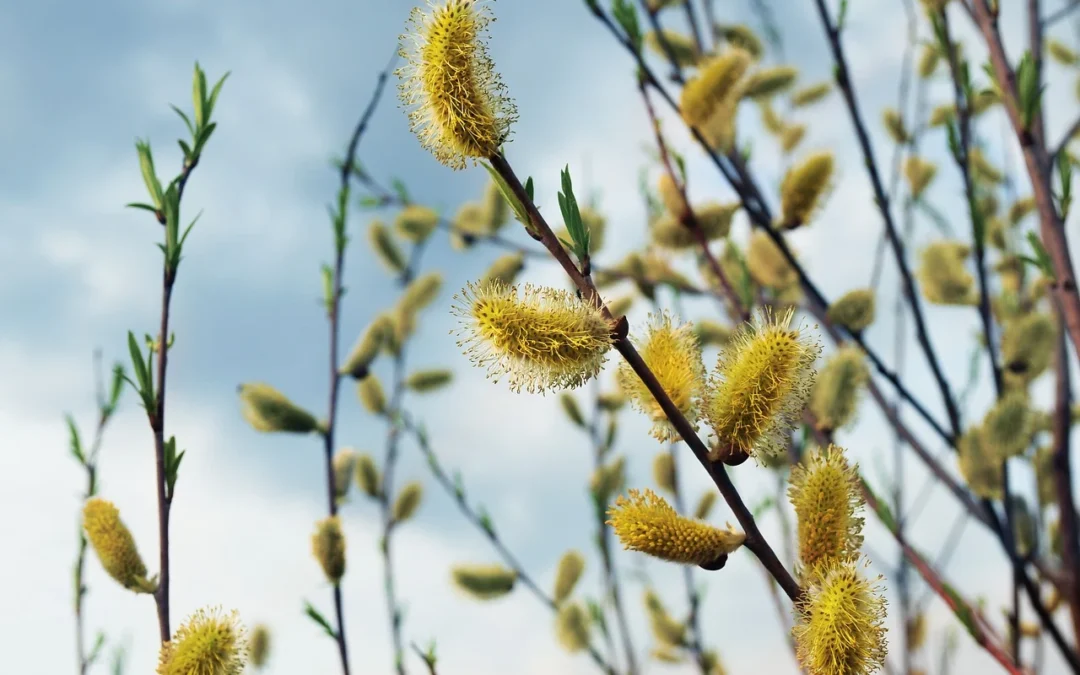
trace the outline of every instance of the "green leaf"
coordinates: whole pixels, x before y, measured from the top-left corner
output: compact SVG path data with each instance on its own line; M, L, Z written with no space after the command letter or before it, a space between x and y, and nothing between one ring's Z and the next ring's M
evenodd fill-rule
M183 120L192 138L195 138L196 134L195 128L190 120L186 114L180 109L177 106L170 104L170 106Z
M1027 239L1034 253L1035 259L1026 258L1036 265L1049 280L1055 280L1054 267L1051 259L1038 236L1033 232L1029 231L1027 234Z
M193 101L195 122L198 129L202 129L205 123L206 84L205 75L197 61L195 64L193 80Z
M153 206L148 204L140 203L129 203L125 205L128 208L136 208L145 210L155 214L157 214L157 209Z
M113 365L112 373L113 375L107 405L108 411L110 415L117 407L123 388L123 383L125 375L125 370L123 364L118 362Z
M486 162L481 163L489 173L492 179L501 192L513 211L516 219L524 225L527 231L534 236L537 236L533 229L526 207L520 201L517 196L500 174ZM530 177L525 187L528 196L532 201L532 194L531 189L532 181Z
M614 0L613 7L613 14L616 20L622 28L626 35L627 39L636 53L640 54L642 45L642 35L640 26L637 15L635 6L627 0Z
M370 195L365 195L360 198L359 202L360 208L376 208L382 206L382 201L380 198Z
M94 644L86 658L88 664L92 664L96 662L105 643L105 634L99 630L96 635Z
M561 173L562 192L557 193L560 207L566 227L573 240L573 249L579 260L583 261L588 257L590 250L590 234L582 220L576 198L573 192L571 177L568 166Z
M136 378L138 382L137 388L145 400L146 398L146 393L151 391L150 384L149 374L140 348L133 333L134 332L128 331L128 342L129 350Z
M329 310L333 305L334 296L333 269L327 264L321 265L321 273L323 289L323 304Z
M208 121L211 117L218 96L224 83L231 73L231 71L227 71L214 86L206 103L206 109L205 113Z
M883 525L892 532L897 532L897 524L890 508L885 500L880 498L876 494L864 478L860 474L860 480L865 490L873 497L877 504L876 512Z
M191 147L182 139L178 139L178 145L180 146L185 159L185 161L189 161L193 158L193 153Z
M336 633L327 620L310 602L306 601L305 600L304 607L305 614L321 627L323 628L327 635L333 639L337 639Z
M1067 219L1071 205L1072 197L1071 193L1072 175L1072 162L1067 152L1063 151L1057 155L1056 160L1059 178L1059 195L1056 196L1058 209L1062 221Z
M216 122L212 122L203 128L196 139L195 148L195 155L197 156L201 154L203 148L204 148L210 137L216 128Z
M975 625L974 614L970 606L951 585L943 581L942 584L943 590L956 606L954 610L954 613L967 630L972 637L978 640L979 636L979 632Z
M136 140L137 155L139 156L140 168L144 183L157 210L161 210L164 198L160 182L156 175L153 163L151 145L147 142Z
M480 524L486 533L492 537L495 536L494 526L490 516L487 512L485 508L481 506L478 510L479 512L479 518Z
M763 499L753 510L753 515L755 519L762 517L767 511L776 506L776 501L773 497L769 496Z
M400 178L394 178L391 182L391 186L398 198L403 204L407 205L411 203L410 196L405 184Z
M848 8L848 0L841 0L836 23L836 31L840 33L843 29L845 24Z
M69 431L70 445L71 454L81 463L85 465L86 461L78 431L72 416L69 413L65 418Z

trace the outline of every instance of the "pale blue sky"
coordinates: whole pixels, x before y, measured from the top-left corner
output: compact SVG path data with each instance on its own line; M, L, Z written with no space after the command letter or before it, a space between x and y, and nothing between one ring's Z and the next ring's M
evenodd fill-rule
M218 128L184 196L184 214L204 212L186 247L173 307L176 335L169 373L169 429L188 450L174 508L173 624L198 607L220 603L274 629L275 653L269 673L336 673L334 648L300 612L305 597L329 613L329 593L308 553L311 527L324 508L321 447L313 440L259 436L240 419L234 388L242 381L267 380L319 414L325 414L326 324L319 308L319 265L330 257L330 228L324 211L338 187L328 159L340 154L413 3L187 1L0 2L0 150L0 493L9 513L0 532L16 554L0 560L0 633L11 672L46 675L71 672L75 664L69 590L82 477L67 454L61 414L70 409L88 435L92 418L91 351L100 346L109 360L124 357L126 331L153 332L160 302L159 228L146 214L122 208L144 196L132 141L149 137L161 176L172 176L182 124L167 104L189 108L191 67L197 59L213 80L231 70L217 109ZM451 338L450 297L500 253L489 247L456 253L439 232L423 263L445 274L444 293L423 316L410 364L453 368L459 381L448 392L411 400L410 409L426 420L445 465L461 468L472 497L488 507L509 545L541 584L550 585L554 563L566 548L589 549L593 528L584 486L592 464L585 440L561 419L555 398L512 394L471 367ZM640 245L645 231L637 180L651 136L634 87L632 63L578 0L493 2L492 55L521 113L508 154L521 175L534 175L543 210L555 214L558 171L568 163L580 191L595 190L610 221L603 264ZM445 673L594 673L588 658L564 654L553 639L550 614L523 590L491 606L474 604L450 589L447 569L454 562L498 559L432 482L412 445L406 443L398 480L424 479L429 489L417 520L398 534L397 557L407 640L438 640ZM792 239L829 298L867 282L879 224L842 102L834 97L799 117L811 126L804 149L834 148L841 163L840 181L820 222ZM737 554L723 572L697 577L709 583L704 629L734 673L795 673L759 570L748 554ZM360 159L383 182L402 176L416 199L449 212L479 195L487 175L480 168L455 173L436 163L409 133L392 81L360 149ZM851 4L846 45L879 161L887 166L892 149L879 126L880 109L894 103L906 22L900 0ZM350 570L344 585L354 672L388 672L390 664L373 507L357 502L345 508ZM102 495L116 502L148 561L156 559L150 433L129 391L101 456ZM118 589L90 558L87 624L131 645L129 673L150 672L157 654L153 602ZM397 291L365 246L368 214L352 211L342 338L347 347L370 318L394 301ZM789 57L808 83L830 78L831 62L810 0L773 0ZM1001 558L984 532L971 524L947 574L967 595L1004 598ZM928 312L950 379L962 386L975 316L963 310L931 308ZM875 481L891 463L889 438L876 411L866 406L859 425L841 438ZM340 442L383 455L384 424L362 412L349 385L343 389ZM639 414L623 415L620 450L630 456L631 486L646 486L656 445ZM729 199L730 193L665 111L673 140L690 158L692 200ZM919 544L934 552L947 535L956 507L939 489L916 524ZM771 196L782 172L778 149L759 134L756 115L746 111L742 134L755 138L752 166ZM1058 134L1076 114L1073 76L1054 66L1047 108L1051 129ZM931 195L949 216L959 215L955 169L946 163ZM651 576L681 612L683 598L679 571L649 562ZM770 477L748 463L735 474L752 504L769 492ZM938 397L912 347L912 386L940 416ZM626 584L640 651L650 647L637 584ZM960 672L981 672L988 659L962 634ZM893 322L883 319L868 335L880 352L891 354ZM546 264L530 266L523 279L562 285L559 271ZM870 547L891 559L894 550L876 523L869 524ZM979 126L1000 163L1000 118ZM739 4L719 3L725 21L757 23ZM582 590L596 595L599 560L592 556ZM693 497L708 484L685 460ZM925 142L937 159L945 158L940 132ZM881 300L890 305L896 284L890 267ZM930 89L934 103L944 101L948 89L940 81ZM627 553L618 562L627 571L643 561ZM971 415L980 414L988 394L979 391ZM713 517L721 525L731 514L718 506ZM697 317L713 307L688 302ZM932 626L946 624L936 603ZM1046 672L1063 672L1052 655Z

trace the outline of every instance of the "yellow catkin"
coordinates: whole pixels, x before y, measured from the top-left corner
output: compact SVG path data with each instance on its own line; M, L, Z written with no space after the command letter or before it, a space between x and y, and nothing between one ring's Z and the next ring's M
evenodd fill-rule
M916 276L921 286L924 297L931 303L949 305L975 304L974 277L965 269L964 262L971 249L959 242L947 240L939 240L933 242L921 251Z
M1050 57L1061 65L1070 66L1075 66L1080 64L1080 55L1075 51L1055 38L1048 38L1045 44L1046 50Z
M870 374L862 350L856 346L847 346L840 349L830 357L818 374L810 399L809 406L815 417L820 428L824 430L836 430L851 424L854 420L860 393L870 380Z
M804 570L853 561L857 558L863 541L862 528L865 520L857 515L863 506L857 467L849 464L842 448L831 444L827 449L817 451L792 468L788 496L796 512L799 558Z
M508 222L510 214L510 208L505 196L502 191L494 180L490 180L487 184L481 202L487 232L493 234L497 232Z
M737 90L737 85L752 63L752 57L747 51L736 47L729 47L717 56L702 64L697 76L689 80L683 88L681 95L680 106L684 120L688 125L701 129L705 127L710 119Z
M1004 173L990 162L979 148L975 147L970 150L969 157L969 164L973 177L984 182L994 184L1001 183L1004 179Z
M426 369L413 372L405 381L405 385L410 389L419 393L426 393L438 390L450 384L453 378L453 372L447 369Z
M252 631L248 643L249 661L251 666L258 670L264 667L267 663L269 659L271 640L271 635L268 627L262 624L257 624Z
M200 610L188 618L177 630L171 639L161 645L157 675L242 675L248 656L248 639L246 631L236 612L222 613L218 607L207 610Z
M358 487L368 496L374 498L379 496L381 492L381 476L373 457L368 453L359 453L356 459L356 475Z
M1029 383L1044 373L1050 365L1057 329L1053 318L1047 312L1030 314L1006 322L1002 333L1001 348L1003 366L1008 377L1022 383Z
M804 139L807 128L805 124L787 124L784 128L780 135L779 141L782 150L786 155L794 152Z
M852 290L842 296L828 308L827 317L830 322L843 327L853 332L861 332L867 328L873 323L875 316L875 296L872 288Z
M983 421L983 436L987 449L1003 460L1016 456L1024 452L1031 441L1034 433L1030 407L1026 391L1016 390L1007 393L999 399L987 413Z
M336 585L344 575L346 564L346 547L344 535L342 531L339 516L333 516L316 522L316 531L312 537L312 553L329 581Z
M651 314L644 336L631 338L642 358L676 407L690 423L696 427L698 404L705 383L705 372L699 344L694 334L692 324L675 324L672 315L665 312ZM628 396L634 408L648 415L653 423L650 435L662 442L673 441L681 437L653 395L626 361L619 364L618 379L620 387Z
M423 494L423 485L417 481L411 481L404 485L398 495L392 507L392 518L394 523L404 522L412 518L418 510L422 502Z
M777 290L787 289L798 281L797 272L788 262L778 246L764 230L758 229L751 234L746 256L746 262L749 273L755 282L763 286Z
M787 435L800 418L814 382L814 364L821 350L820 343L801 327L791 327L793 312L789 309L778 317L767 310L743 325L740 330L722 350L703 397L704 414L723 448L759 458L784 452Z
M1040 505L1044 507L1049 506L1057 502L1057 480L1054 465L1054 449L1049 446L1043 446L1037 450L1032 461L1036 476L1037 493Z
M408 109L411 129L439 162L455 170L465 168L466 160L490 157L509 138L511 126L518 115L488 54L485 39L488 25L492 20L490 8L477 0L447 0L429 12L414 7L409 19L409 32L401 37L400 55L407 63L396 72L401 81L399 87L401 102Z
M585 558L580 552L572 550L566 552L561 558L557 568L552 597L556 604L562 604L572 593L584 571L585 565Z
M657 184L657 192L662 202L669 213L677 220L684 218L689 210L689 206L683 196L683 195L671 174L665 171L661 174Z
M653 590L647 589L644 595L644 602L654 638L664 647L670 648L684 646L686 638L686 624L678 621L671 617L667 609Z
M732 333L731 329L717 322L706 319L702 319L694 324L694 331L699 343L703 346L715 346L720 347L726 344L730 340Z
M831 151L821 151L810 155L787 171L780 188L781 206L780 226L789 230L808 223L821 204L832 183L834 173L835 159Z
M395 229L400 236L414 243L419 243L426 240L438 226L439 216L435 210L429 207L413 204L405 207L399 211L394 223Z
M309 433L319 428L317 420L308 412L291 401L279 391L264 383L249 383L238 386L242 413L245 419L255 430L263 432L278 432Z
M1010 226L1017 226L1022 220L1035 211L1036 205L1033 195L1017 199L1010 207L1007 216Z
M661 451L654 456L652 467L653 477L654 481L660 489L672 494L676 493L675 478L675 468L674 459L671 453L667 451Z
M786 91L791 88L798 76L798 70L791 66L784 65L760 69L749 75L744 81L741 87L742 97L756 100L771 97L779 93Z
M966 432L958 439L957 446L959 457L959 469L969 487L977 496L987 499L996 500L1002 498L1002 485L1003 461L995 455L986 444L981 427L976 427Z
M732 529L722 530L698 521L679 516L669 504L651 490L647 489L642 492L631 488L628 498L620 496L609 510L607 524L611 526L626 549L639 551L660 559L678 563L700 565L712 563L739 548L745 540L745 534Z
M437 272L429 272L411 281L405 288L399 301L399 306L404 310L410 312L417 312L430 305L437 297L442 287L443 282L442 275Z
M484 600L490 600L505 596L513 590L518 577L517 572L497 564L481 565L456 565L451 570L451 578L457 588L475 599Z
M610 328L601 313L569 291L526 285L520 297L517 289L497 282L486 282L479 284L470 284L456 297L453 311L461 320L466 337L458 343L476 366L487 368L490 377L496 379L507 374L512 391L542 392L551 389L575 389L596 376L604 364L613 340Z
M562 605L557 612L555 622L555 629L557 638L562 647L570 652L578 652L587 649L589 645L589 619L588 614L584 607L577 603Z
M334 490L335 498L340 504L347 496L356 470L357 452L350 448L343 448L333 455L332 466L334 481Z
M936 165L915 155L911 155L906 160L903 169L905 177L908 183L912 198L917 200L923 193L933 180L936 175L937 169Z
M125 588L140 593L150 593L156 590L156 585L146 578L147 570L130 531L120 518L118 510L113 503L95 496L86 502L83 509L83 527L89 542L106 572Z
M377 376L370 374L357 384L357 391L358 397L365 409L371 414L380 415L385 413L387 409L387 401L385 393L381 383Z
M761 40L753 30L747 24L716 24L715 28L717 35L732 47L743 49L755 59L760 59L764 52L764 46Z
M339 373L343 375L349 375L355 379L361 379L368 374L368 370L380 351L387 333L393 330L392 322L388 315L383 314L378 316L362 333L348 355Z
M792 632L799 662L806 671L815 675L869 675L883 666L886 653L886 604L880 588L881 577L868 581L861 573L856 562L828 567L821 571L806 589L804 598L796 609L797 618Z
M482 277L481 282L498 281L507 285L512 285L525 266L524 258L524 254L520 252L507 254L501 256L495 260Z
M723 204L715 202L709 202L693 208L694 221L708 243L728 236L733 218L742 205L738 202ZM699 247L699 239L692 230L670 211L664 214L653 223L650 229L652 240L659 245L669 249L680 250Z
M478 237L484 237L490 235L489 222L483 204L476 202L466 202L457 211L452 222L453 230L464 235Z
M832 85L827 82L820 82L800 89L794 92L791 97L791 103L793 107L797 108L810 106L823 100L832 90Z
M700 520L706 519L714 506L716 501L716 493L710 489L702 494L694 510L694 517Z
M936 71L941 61L941 52L935 45L929 44L924 44L921 48L917 65L917 70L920 77L925 79L931 77Z
M884 110L882 116L883 124L887 133L894 142L898 144L902 144L907 143L910 139L910 135L900 112L896 109L891 107Z
M386 225L380 221L374 221L369 225L368 236L369 244L382 265L389 271L395 274L401 274L406 268L406 260L404 255L393 239L392 235Z
M695 65L700 58L700 53L691 37L673 30L662 30L659 34L655 31L649 31L644 36L644 44L656 54L666 59L673 58L677 65L686 67Z
M931 127L941 127L946 126L955 120L956 114L955 106L952 104L941 104L932 109L927 123Z

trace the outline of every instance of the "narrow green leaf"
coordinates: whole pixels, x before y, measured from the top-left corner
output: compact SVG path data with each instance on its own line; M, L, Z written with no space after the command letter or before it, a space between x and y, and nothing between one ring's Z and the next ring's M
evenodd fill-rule
M113 365L112 374L113 374L107 406L110 413L115 410L118 404L123 387L123 383L125 375L125 370L123 364L118 362Z
M305 600L304 607L305 614L321 627L323 628L327 635L333 639L337 639L336 633L327 620L310 602L306 601Z
M488 172L511 208L514 212L516 219L523 224L530 233L534 233L527 209L500 174L486 162L482 162L482 164ZM526 185L526 191L532 200L530 189L531 180Z
M210 119L218 96L224 83L231 73L231 71L227 71L214 86L207 101L205 113L208 121Z
M402 203L406 205L411 204L411 199L405 183L400 178L393 178L391 182L391 187Z
M87 661L90 665L96 662L100 655L102 649L105 643L105 636L103 632L98 631L95 638L95 641L87 657Z
M195 128L187 115L180 109L177 106L170 104L170 107L181 117L185 124L192 138L195 138L196 134Z
M129 203L124 206L130 208L136 208L145 210L155 214L157 213L157 209L153 206L148 204L142 203Z
M195 124L198 129L202 129L205 123L205 119L204 115L205 111L204 107L206 100L206 86L205 75L199 66L198 62L196 62L194 71L193 82L193 91L192 95L194 110Z
M156 175L153 162L151 146L148 142L137 140L136 143L137 153L139 157L141 173L146 187L156 208L159 210L163 207L163 194L160 182Z
M85 457L78 431L72 416L69 413L65 418L69 431L70 445L70 450L72 454L80 463L85 464Z
M142 353L133 332L128 331L128 344L133 366L138 383L138 390L142 393L149 391L149 377Z

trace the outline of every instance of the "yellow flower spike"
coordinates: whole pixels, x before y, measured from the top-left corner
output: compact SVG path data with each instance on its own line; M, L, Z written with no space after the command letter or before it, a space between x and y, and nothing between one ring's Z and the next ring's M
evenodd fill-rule
M765 99L787 90L793 85L798 75L798 70L791 66L784 65L764 68L749 75L744 81L741 87L742 97L751 99Z
M1003 461L989 449L982 428L976 427L963 434L957 441L957 448L959 456L959 469L970 489L978 496L985 499L997 500L1002 498L1002 487Z
M657 191L661 201L671 216L678 220L684 217L690 208L671 175L666 171L661 174L657 186Z
M854 420L860 394L871 378L862 350L856 346L846 346L841 348L830 357L818 374L810 397L809 406L822 430L836 430L851 424Z
M884 110L882 116L883 124L887 132L894 143L901 144L907 143L911 138L904 121L901 113L896 109L891 107Z
M1040 312L1031 314L1006 322L1002 334L1001 347L1003 366L1008 377L1025 383L1029 383L1045 372L1050 365L1057 329L1054 319L1048 313Z
M671 617L663 603L653 590L647 589L644 595L644 602L653 634L662 647L679 647L685 645L686 629L686 624L678 621Z
M905 161L903 169L905 177L908 182L911 195L913 199L918 199L933 180L936 175L937 169L936 165L931 162L914 155L910 155Z
M661 451L655 455L652 465L653 478L658 487L667 492L675 494L675 468L673 456L669 451Z
M481 283L494 281L498 281L507 285L512 285L525 266L524 258L524 254L520 252L502 255L493 262L482 278Z
M1015 226L1019 224L1022 220L1035 211L1036 204L1033 196L1029 196L1018 199L1010 206L1007 217L1010 225Z
M346 498L356 469L357 457L357 452L350 448L343 448L334 455L332 463L335 499L340 503Z
M684 121L691 126L703 130L711 118L733 94L737 92L737 84L752 63L752 56L746 51L737 47L731 47L701 65L698 75L687 82L681 93L680 107Z
M243 416L255 430L263 432L276 432L309 433L320 429L320 425L314 416L294 403L278 390L265 383L249 383L240 385L238 389L241 402L241 411Z
M361 490L368 496L372 498L379 497L381 490L381 476L374 459L370 454L365 452L358 455L356 461L356 471L357 483Z
M785 126L780 135L780 145L782 150L785 154L789 154L795 151L804 138L808 127L804 124L791 124Z
M94 496L86 502L83 509L83 528L104 569L110 576L124 587L137 593L153 593L156 589L156 584L146 578L147 570L139 554L132 534L120 518L118 510L113 503Z
M817 103L824 99L832 90L832 85L828 82L821 82L800 89L794 92L791 97L791 105L796 108L806 107Z
M779 247L764 230L758 229L751 234L746 256L746 264L749 274L756 283L775 290L781 290L789 287L797 283L798 279L797 273L784 256Z
M849 465L842 448L831 444L827 449L815 451L801 463L792 468L788 495L797 515L797 536L799 547L799 557L804 570L853 561L857 558L863 541L862 530L864 519L856 515L863 506L856 466Z
M1034 435L1033 420L1027 394L1024 390L1014 390L1001 397L987 413L983 421L984 438L987 449L1003 460L1020 455L1026 450Z
M378 377L373 374L370 374L358 382L357 389L358 396L364 408L371 414L380 415L385 413L387 409L387 400L384 390Z
M694 334L692 324L673 325L672 318L667 312L650 314L645 336L638 339L632 338L641 356L673 403L693 426L698 417L698 402L704 386L705 374L700 347ZM681 437L644 383L624 360L618 366L618 385L628 396L634 408L648 415L653 422L650 434L662 442L677 440Z
M395 524L406 521L413 517L418 510L421 504L423 495L423 485L417 481L411 481L404 486L399 493L392 507L392 519Z
M577 603L561 605L556 615L555 624L556 635L563 648L572 653L588 649L590 639L589 630L589 616L583 606Z
M248 642L248 649L250 657L250 663L255 669L260 669L266 665L269 656L271 640L271 636L268 627L262 624L254 626Z
M780 186L781 204L781 213L779 225L786 229L793 229L809 223L816 211L820 208L825 197L831 186L834 173L835 157L831 151L822 151L811 154L798 164L789 169Z
M316 531L312 538L312 553L330 582L337 585L344 574L346 565L346 544L338 515L318 521L316 525Z
M561 605L572 593L583 573L585 565L585 559L580 552L572 550L566 552L562 557L558 565L552 598L557 605Z
M518 577L517 572L497 564L488 565L458 565L453 567L451 571L452 580L457 588L475 599L482 600L490 600L505 596L513 590Z
M831 305L827 311L827 318L832 322L854 332L861 332L867 328L873 323L875 316L875 297L872 288L850 290Z
M394 226L399 235L415 244L426 240L438 226L439 218L438 213L432 208L420 205L414 204L405 207L399 212L395 220Z
M399 301L401 309L408 312L417 312L428 306L436 299L443 284L443 279L441 274L437 272L430 272L411 281L405 288Z
M755 60L759 59L764 53L764 45L756 33L748 26L744 24L716 24L715 28L718 36L725 41L732 47L744 49Z
M161 645L157 675L242 675L248 655L248 638L237 612L222 613L219 608L195 611L177 630L171 640Z
M929 44L924 44L921 49L917 66L917 70L920 77L924 79L932 76L936 71L941 60L942 55L939 49L935 45Z
M697 224L707 241L715 241L728 235L733 218L741 207L739 202L724 204L710 202L693 208L694 216ZM653 241L662 247L675 250L683 250L698 247L698 239L691 229L672 213L668 211L650 225L650 233Z
M881 577L871 581L864 578L855 562L830 566L819 571L805 592L805 597L796 609L797 618L792 633L795 639L797 656L800 663L810 675L869 675L883 666L887 643L885 633L886 603L880 588Z
M631 488L628 498L620 496L608 511L609 519L606 524L611 525L619 539L627 550L639 551L660 559L683 564L706 566L720 564L745 541L746 535L733 529L721 530L705 523L682 517L665 501L648 488L642 492Z
M644 36L644 44L656 54L665 59L669 58L668 53L661 39L662 35L677 65L685 67L697 65L700 55L692 38L676 31L670 30L663 30L661 34L657 34L656 31L648 31Z
M975 303L974 276L964 267L964 262L971 249L959 242L946 240L939 240L933 242L921 251L916 276L920 284L924 296L930 303L948 305L966 305Z
M383 314L378 316L362 333L347 357L343 366L338 373L342 375L348 375L356 379L363 379L368 373L368 369L382 348L386 334L393 330L392 321L388 315Z
M815 380L814 364L821 350L821 344L802 327L792 328L793 310L789 309L777 318L767 308L751 322L747 322L721 351L717 365L703 396L703 412L724 449L733 454L744 454L760 458L784 453L788 433L798 422Z
M394 240L389 228L382 221L374 221L369 224L368 238L372 249L382 265L389 271L395 274L401 274L406 268L406 259Z
M487 27L493 18L487 5L477 0L447 0L437 7L429 1L430 13L415 7L409 17L410 32L402 36L399 54L408 64L398 69L400 100L409 109L410 128L439 162L455 170L464 169L468 158L475 160L493 155L509 137L511 124L517 119L516 107L507 96L499 75L495 72L484 41ZM409 49L404 43L408 38L413 43Z
M543 392L547 390L575 389L596 376L606 361L606 355L613 342L611 329L599 310L566 290L526 285L520 298L517 289L495 281L477 284L471 283L453 299L457 302L452 310L461 320L466 337L458 342L475 365L487 368L489 376L495 379L507 374L512 391Z

